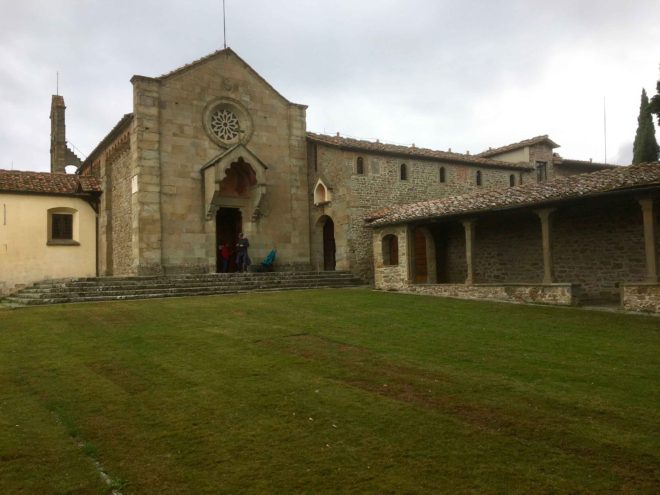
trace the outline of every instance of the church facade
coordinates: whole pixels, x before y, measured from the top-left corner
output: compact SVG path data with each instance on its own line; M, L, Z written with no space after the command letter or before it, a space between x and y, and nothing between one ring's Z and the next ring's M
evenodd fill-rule
M278 269L350 270L369 281L373 276L371 234L364 221L368 212L378 208L408 202L460 194L476 189L501 188L536 180L539 173L548 178L573 169L558 161L552 150L557 146L545 135L504 148L473 155L406 147L315 134L306 132L306 106L288 101L235 53L227 48L159 77L133 76L133 110L124 116L79 167L78 174L97 176L104 192L99 209L99 274L104 275L148 275L218 271L218 244L234 244L239 231L250 239L252 257L258 259L276 248ZM61 136L54 135L52 157L66 154ZM57 106L54 100L51 118L60 119ZM595 169L597 164L583 164L586 169Z

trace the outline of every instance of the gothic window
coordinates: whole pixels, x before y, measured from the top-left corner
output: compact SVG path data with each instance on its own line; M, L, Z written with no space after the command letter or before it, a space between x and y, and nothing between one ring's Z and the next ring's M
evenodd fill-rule
M482 186L482 173L481 171L477 171L476 174L476 185L478 186Z
M317 206L329 203L332 199L330 190L324 183L321 179L319 179L314 189L313 196L314 200L314 204Z
M399 261L398 250L398 238L394 235L390 234L383 237L382 242L382 251L383 263L385 266L389 266L398 265Z
M361 175L365 174L364 173L364 162L363 157L358 157L356 163L356 174Z
M407 167L405 163L404 163L400 165L400 180L407 180Z
M445 183L446 181L446 174L445 167L440 167L439 172L439 182L441 183Z

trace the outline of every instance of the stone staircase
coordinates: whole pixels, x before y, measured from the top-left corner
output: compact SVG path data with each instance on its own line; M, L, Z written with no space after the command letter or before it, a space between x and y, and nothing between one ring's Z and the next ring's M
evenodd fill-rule
M84 278L43 281L21 290L7 297L2 301L5 306L20 306L120 300L129 300L172 297L210 295L260 291L272 291L365 286L364 282L349 272L341 271L327 272L286 272L210 274L145 277L112 277Z

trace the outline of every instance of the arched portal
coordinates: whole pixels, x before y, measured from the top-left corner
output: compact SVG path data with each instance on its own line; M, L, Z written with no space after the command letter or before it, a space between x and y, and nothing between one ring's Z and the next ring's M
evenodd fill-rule
M329 217L327 217L323 226L323 248L324 270L329 271L335 270L336 262L335 256L336 252L336 247L334 233L334 221Z
M225 169L225 175L219 184L219 196L223 197L240 198L245 198L250 196L251 189L257 184L256 173L250 164L244 161L243 157L239 157L237 161L231 163L229 168Z
M237 270L236 263L236 247L238 240L238 235L242 230L242 218L240 208L219 208L216 215L216 245L218 248L216 251L216 272L223 272L223 267L220 246L227 245L228 255L227 272L234 272Z
M336 248L334 222L330 216L326 215L322 215L317 221L314 229L313 242L313 262L318 270L322 269L326 271L333 271L336 267Z

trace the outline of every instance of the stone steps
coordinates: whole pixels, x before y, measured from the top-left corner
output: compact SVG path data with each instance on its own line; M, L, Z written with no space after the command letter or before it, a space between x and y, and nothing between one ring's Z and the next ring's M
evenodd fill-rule
M166 277L113 277L54 280L39 282L8 297L2 302L6 305L21 306L83 302L142 299L223 294L245 292L265 292L269 291L351 287L365 285L362 281L348 272L273 272L267 273L185 275Z

